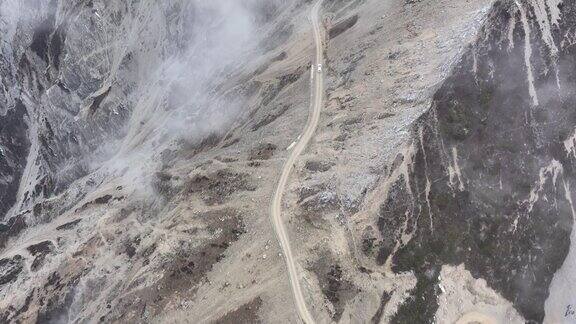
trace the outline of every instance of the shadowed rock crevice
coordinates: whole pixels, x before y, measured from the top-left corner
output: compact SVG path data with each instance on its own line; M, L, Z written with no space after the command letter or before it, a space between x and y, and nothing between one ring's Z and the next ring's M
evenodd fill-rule
M335 25L330 28L329 33L329 38L332 39L338 36L354 26L358 21L359 17L357 14L348 18L336 23Z
M25 167L29 151L30 143L28 137L28 125L26 121L27 113L26 106L18 99L14 108L8 110L6 116L0 116L0 216L0 220L4 219L6 213L16 202L17 195L21 177Z

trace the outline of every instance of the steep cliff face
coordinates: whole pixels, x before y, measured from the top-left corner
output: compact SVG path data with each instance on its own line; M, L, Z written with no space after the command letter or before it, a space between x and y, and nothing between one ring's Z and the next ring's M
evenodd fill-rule
M495 4L475 43L470 46L445 82L435 94L430 109L415 122L412 132L413 140L397 158L386 179L385 202L380 206L378 226L383 238L378 243L378 261L391 265L393 272L414 271L418 280L410 299L401 306L395 318L395 322L432 322L438 309L438 296L444 292L441 271L445 265L461 265L476 278L484 279L488 286L510 301L528 322L543 322L545 314L544 306L554 274L563 264L569 249L574 213L574 157L573 144L575 113L574 50L569 40L575 27L573 3L560 3L556 1L500 1Z
M574 98L572 41L574 30L573 5L560 1L493 1L469 3L405 1L390 2L381 12L370 2L349 2L329 15L328 67L330 75L324 121L306 163L301 165L293 196L295 227L311 256L316 249L323 252L306 265L311 277L320 281L316 296L323 296L332 320L366 320L358 314L372 314L374 322L420 323L468 321L534 322L571 320L563 316L572 307L566 283L573 263L570 250L573 221ZM340 285L329 283L337 273Z

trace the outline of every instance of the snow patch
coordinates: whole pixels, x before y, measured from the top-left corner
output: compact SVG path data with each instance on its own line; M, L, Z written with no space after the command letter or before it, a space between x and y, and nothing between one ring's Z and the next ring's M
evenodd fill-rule
M576 158L576 129L569 138L564 141L564 146L568 157L572 155Z
M559 22L561 19L560 5L563 3L563 0L547 0L547 4L549 9L551 18L550 20L552 25L557 27L559 26Z
M528 81L530 97L532 97L533 105L538 107L539 103L534 83L533 68L531 64L532 50L532 46L530 40L531 31L526 12L523 6L517 1L515 1L520 13L521 19L522 24L525 32L525 46L524 55Z
M509 52L513 49L515 45L514 38L514 32L516 24L517 23L515 14L512 14L510 19L509 22L507 34L508 40L508 50Z
M531 213L535 204L539 199L545 184L551 175L552 177L553 186L555 187L556 185L558 175L563 172L563 167L561 163L556 160L552 160L552 162L547 166L541 169L539 173L539 180L535 188L532 189L528 202L528 214Z
M548 16L548 12L547 8L552 8L550 7L554 5L550 3L558 2L555 0L531 0L531 4L534 10L534 13L542 35L542 39L550 50L553 57L557 56L558 52L558 49L555 43L552 33L552 27L554 24L558 24L558 20L560 19L559 14L553 21L549 20Z
M543 41L549 49L556 74L557 87L560 89L560 84L559 73L557 65L558 55L558 47L556 46L552 32L553 27L559 25L560 15L560 10L558 6L563 0L531 0L531 4L534 9L535 16L539 26ZM550 20L547 12L551 13Z
M424 161L426 181L425 194L428 209L429 213L430 229L432 233L434 232L433 227L433 218L430 200L431 184L431 182L429 178L428 169L427 155L425 150L424 143L423 128L421 125L419 128L419 138L423 155Z
M458 187L461 192L465 189L462 177L461 171L458 160L458 151L456 147L452 147L452 163L453 164L448 167L449 177L449 182L451 187L454 188L454 186L456 182L457 179L458 182Z

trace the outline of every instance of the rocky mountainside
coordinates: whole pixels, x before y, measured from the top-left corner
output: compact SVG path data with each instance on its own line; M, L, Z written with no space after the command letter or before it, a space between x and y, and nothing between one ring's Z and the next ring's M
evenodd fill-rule
M571 298L576 260L573 235L576 146L576 51L576 3L560 0L324 0L322 7L325 61L321 72L313 65L315 49L310 21L311 0L167 1L125 0L0 0L0 322L75 323L94 322L299 323L285 261L270 219L270 205L282 168L309 117L312 77L320 72L325 77L325 99L317 131L291 174L282 208L308 309L318 323L558 323L576 321L576 306Z

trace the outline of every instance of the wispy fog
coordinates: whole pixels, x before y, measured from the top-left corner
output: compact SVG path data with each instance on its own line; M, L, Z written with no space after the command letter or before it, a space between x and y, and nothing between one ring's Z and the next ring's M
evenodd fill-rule
M134 114L129 135L126 140L129 150L142 143L142 135L149 138L151 133L158 134L155 138L158 142L180 138L192 141L223 130L243 107L238 106L243 98L232 98L216 91L217 87L221 88L231 75L240 71L257 44L253 15L240 1L218 0L214 1L197 1L190 7L192 23L189 30L182 31L189 34L184 37L189 40L184 51L180 54L169 57L160 64L158 70L151 80L142 80L143 97L139 101Z
M178 150L183 142L190 146L211 135L223 135L240 114L247 110L245 97L233 89L241 84L240 80L249 62L260 55L258 45L265 35L262 24L270 21L270 14L279 2L274 0L174 0L108 1L94 0L78 6L66 1L0 0L0 30L2 34L2 54L14 60L10 63L15 76L20 57L27 56L36 75L41 76L43 92L36 95L36 86L22 91L29 100L30 120L38 124L38 131L43 132L45 120L51 122L56 142L72 136L79 144L58 143L59 156L73 156L54 167L55 179L66 178L65 184L84 174L107 169L116 174L134 170L136 179L152 173L161 167L158 156L167 148ZM47 27L46 40L50 45L57 27L67 26L58 67L40 57L29 48L36 31ZM6 98L17 98L21 92L15 91ZM41 161L42 155L29 157ZM22 193L30 188L21 188Z
M216 0L214 1L195 1L185 7L189 12L181 14L189 18L189 29L180 31L183 35L174 35L175 38L187 40L183 50L162 60L157 69L151 76L140 80L138 91L141 95L137 100L128 126L129 130L120 147L108 162L117 170L130 169L133 178L141 178L144 172L148 174L161 167L158 155L167 148L178 149L180 144L195 145L209 136L223 136L242 112L248 109L245 104L247 98L243 98L238 92L229 90L238 86L238 79L243 73L248 61L259 53L258 45L260 38L256 24L256 14L249 9L256 7L253 2L244 2L232 0ZM141 170L147 164L147 170Z

